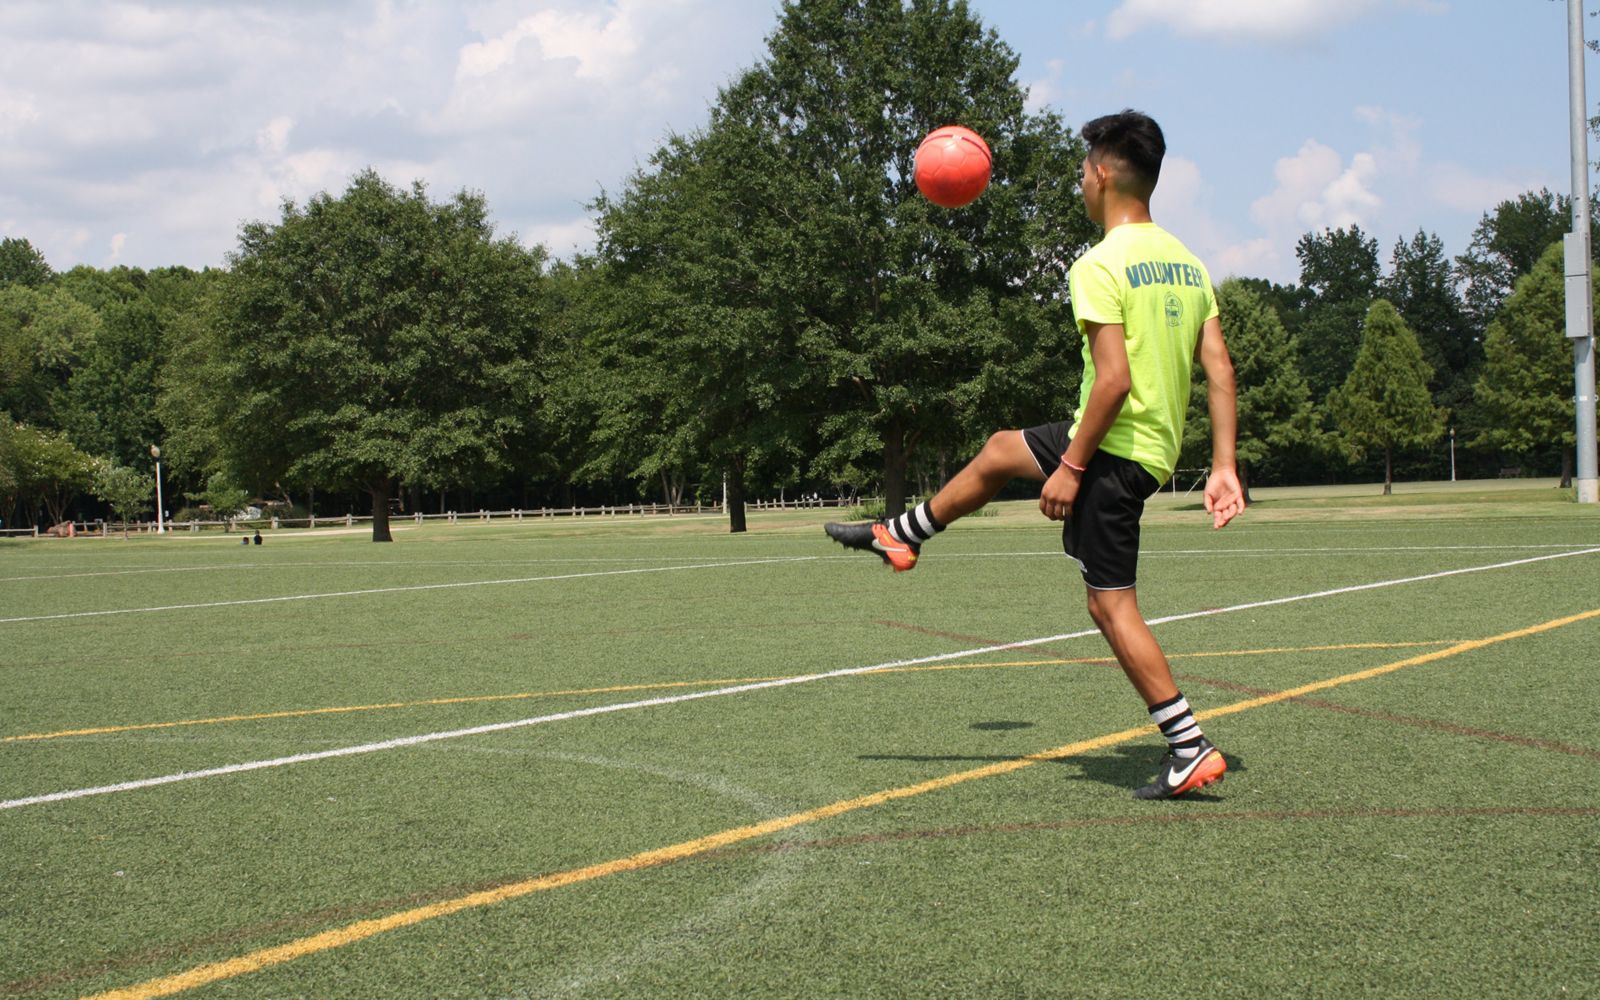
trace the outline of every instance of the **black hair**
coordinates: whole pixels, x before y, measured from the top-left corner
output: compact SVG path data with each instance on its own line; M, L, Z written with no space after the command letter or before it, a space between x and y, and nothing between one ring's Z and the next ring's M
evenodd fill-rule
M1118 113L1097 118L1085 124L1079 132L1088 145L1090 158L1114 158L1127 168L1127 174L1118 188L1124 192L1148 200L1156 185L1166 148L1164 137L1159 125L1148 115L1130 108Z

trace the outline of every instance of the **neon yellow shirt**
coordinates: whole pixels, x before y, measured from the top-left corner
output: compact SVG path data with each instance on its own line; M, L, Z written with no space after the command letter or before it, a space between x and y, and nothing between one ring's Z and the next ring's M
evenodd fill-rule
M1137 462L1162 483L1172 476L1180 449L1191 386L1192 362L1203 323L1219 314L1214 292L1206 268L1181 242L1152 222L1118 225L1072 265L1069 275L1069 293L1080 334L1086 322L1123 326L1132 388L1100 449ZM1082 347L1084 369L1079 404L1072 420L1081 421L1096 374L1087 336Z

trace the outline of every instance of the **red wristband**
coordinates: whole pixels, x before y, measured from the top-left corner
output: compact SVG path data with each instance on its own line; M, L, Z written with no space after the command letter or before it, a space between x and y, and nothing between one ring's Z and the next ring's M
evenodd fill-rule
M1080 466L1073 463L1063 455L1062 458L1062 464L1071 470L1080 473L1086 472L1086 466Z

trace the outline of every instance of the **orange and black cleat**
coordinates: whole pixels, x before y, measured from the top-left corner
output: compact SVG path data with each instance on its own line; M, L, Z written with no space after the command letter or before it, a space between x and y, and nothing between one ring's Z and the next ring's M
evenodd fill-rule
M1222 779L1227 769L1226 760L1218 749L1202 737L1198 753L1191 757L1181 757L1171 751L1162 758L1155 781L1135 790L1134 797L1142 799L1161 799L1172 798L1204 787Z
M882 521L852 523L828 522L824 528L829 537L846 547L874 553L897 572L909 571L916 566L920 547L914 543L903 542L894 537Z

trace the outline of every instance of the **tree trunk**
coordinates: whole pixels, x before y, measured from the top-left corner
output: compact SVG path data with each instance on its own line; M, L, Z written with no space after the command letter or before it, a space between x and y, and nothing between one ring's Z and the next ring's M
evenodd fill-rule
M1573 465L1574 454L1572 448L1562 448L1562 461L1560 487L1564 489L1572 487Z
M392 482L390 477L385 476L368 484L368 490L372 499L372 541L377 542L392 542L392 536L390 529L388 502L390 497Z
M727 512L729 517L730 533L741 533L747 530L745 502L745 494L743 477L744 471L744 463L743 456L735 456L728 464L726 486Z
M905 512L906 460L904 430L898 421L893 421L885 431L883 459L883 488L885 509L884 516L888 518L897 517Z
M1386 446L1385 449L1385 478L1383 495L1388 496L1392 495L1392 449Z
M1238 477L1240 481L1243 500L1246 506L1248 506L1253 503L1250 493L1249 486L1249 480L1247 464L1242 460L1238 460L1237 465Z

